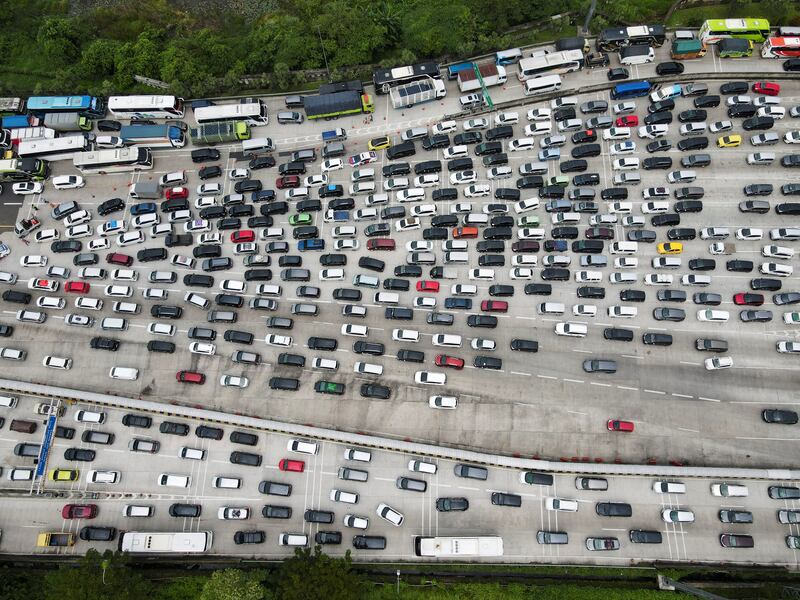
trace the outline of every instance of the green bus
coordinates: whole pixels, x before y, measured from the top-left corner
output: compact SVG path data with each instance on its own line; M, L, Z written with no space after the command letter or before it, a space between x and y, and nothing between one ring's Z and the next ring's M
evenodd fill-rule
M752 55L754 46L753 40L729 38L721 40L718 44L718 53L720 58L735 58L748 57Z
M760 18L744 18L740 19L718 19L706 20L701 27L698 36L704 44L713 44L728 38L746 39L761 43L770 35L770 25L768 20Z
M703 57L707 51L704 43L697 39L692 39L690 40L679 40L673 41L670 53L671 58L675 60L686 60Z

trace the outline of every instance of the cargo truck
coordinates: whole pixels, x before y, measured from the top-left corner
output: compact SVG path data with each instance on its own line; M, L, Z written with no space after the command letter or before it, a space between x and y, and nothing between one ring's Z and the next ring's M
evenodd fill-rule
M245 140L250 138L250 131L248 125L243 121L220 121L202 124L189 130L192 143L196 145L212 145L217 143L221 143Z
M37 117L25 115L17 115L13 116L2 117L0 124L1 127L6 129L17 128L23 128L32 127L40 125L40 121Z
M38 534L37 543L37 547L58 547L71 546L75 544L75 534L71 533L48 532Z
M325 118L330 119L351 114L366 113L374 112L374 103L373 98L370 94L362 93L352 90L330 93L314 96L305 96L304 101L304 108L306 115L309 119Z
M390 97L394 108L409 108L414 105L442 98L446 96L447 91L444 82L440 79L429 78L424 80L416 81L412 83L390 88Z
M504 84L507 80L507 75L505 67L492 63L478 65L483 83L487 87ZM480 90L481 85L474 68L459 71L457 77L459 89L463 93Z
M43 125L58 132L68 132L91 131L92 127L92 123L87 117L83 116L76 112L71 112L67 113L48 113L44 116Z
M165 147L182 148L186 141L184 133L178 126L165 124L163 125L132 125L124 126L120 129L119 136L126 144L153 147Z
M12 144L16 144L23 140L52 139L56 137L56 131L47 127L38 126L34 127L13 128L9 130Z

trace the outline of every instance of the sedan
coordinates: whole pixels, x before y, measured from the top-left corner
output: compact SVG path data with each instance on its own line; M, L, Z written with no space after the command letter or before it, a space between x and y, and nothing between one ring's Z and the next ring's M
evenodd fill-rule
M734 295L733 300L736 305L761 306L764 302L764 295L755 293L738 293Z
M609 431L628 432L634 432L634 423L630 421L618 420L607 420L607 428Z
M92 519L96 517L98 512L98 506L95 504L67 504L62 509L61 515L63 519Z
M376 152L372 151L368 151L352 156L348 158L348 162L350 166L354 167L363 165L373 163L377 161L377 156Z
M772 320L773 316L772 311L766 310L742 310L739 315L742 322L768 322Z
M460 370L463 369L465 363L463 359L453 356L440 354L435 357L435 361L436 366L447 367L456 369Z
M610 551L617 550L621 547L618 539L613 537L587 537L585 544L587 550L594 551Z
M765 423L776 424L780 424L793 425L798 423L798 413L792 410L776 409L764 409L761 414L763 420Z

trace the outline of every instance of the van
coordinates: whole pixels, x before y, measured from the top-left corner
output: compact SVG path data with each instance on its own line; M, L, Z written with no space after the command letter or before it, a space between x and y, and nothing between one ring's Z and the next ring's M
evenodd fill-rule
M368 472L363 470L348 468L350 467L340 467L338 471L337 475L339 479L346 480L364 482L368 481Z
M327 370L336 371L338 368L338 361L332 359L328 359L317 357L315 357L312 362L312 368Z
M273 152L274 148L271 138L265 137L259 137L242 141L242 152L244 155Z
M168 487L174 487L187 488L191 482L191 477L187 475L180 475L163 473L159 475L157 482L159 486Z
M453 284L451 287L451 294L456 295L462 295L473 296L477 294L477 286L470 284Z
M297 534L281 533L278 539L279 545L288 546L299 546L304 547L308 545L308 535Z
M562 82L560 76L556 75L548 75L548 76L533 78L525 81L523 91L526 96L538 95L557 91L561 89Z
M655 54L653 48L646 44L633 44L631 45L620 49L619 54L620 63L624 66L642 65L651 62L655 59Z
M604 491L608 489L608 482L605 478L587 477L576 477L575 484L576 489L581 490Z
M635 283L637 280L637 274L632 272L613 272L609 274L609 281L614 284Z
M330 158L339 157L343 156L346 152L344 144L340 141L336 141L327 143L323 148L322 153L322 157L326 159Z
M137 368L119 367L112 367L109 372L109 377L113 379L128 380L137 380L139 372Z
M563 314L565 311L565 307L563 303L553 302L544 302L539 304L538 310L539 314Z
M432 339L432 343L434 346L453 347L461 347L462 343L462 338L460 335L452 334L435 334Z
M383 371L383 366L376 364L361 362L356 362L354 366L354 373L361 374L366 374L378 376L382 375Z
M179 458L195 460L203 460L205 456L205 450L186 447L180 447L178 454Z
M638 313L638 309L632 306L618 305L612 305L607 308L607 313L609 317L616 318L632 318L636 317Z
M375 192L375 181L363 181L361 182L353 183L349 188L350 195L354 195L371 194Z
M139 304L130 302L124 302L118 301L113 304L112 308L113 312L119 313L130 314L139 314L141 308Z
M128 323L125 318L109 317L105 317L101 322L101 329L105 330L120 331L124 331L128 329Z
M543 531L541 530L537 532L537 542L544 545L557 544L568 544L568 532L559 532Z
M469 213L464 216L463 221L464 225L468 226L479 227L484 227L488 225L489 221L489 215L482 213Z
M162 196L162 192L157 182L139 182L131 185L130 190L130 197L133 199L160 199Z
M613 177L613 185L637 185L641 183L641 177L638 171L628 172L615 173Z
M674 256L660 256L652 258L652 264L653 268L665 268L676 269L681 267L682 261L680 257Z
M38 426L37 422L17 419L11 420L10 430L22 433L32 434L36 432Z
M363 462L371 462L371 451L362 449L352 448L346 448L344 452L344 460L351 460Z
M375 276L371 275L363 274L357 274L353 279L353 285L366 287L373 288L378 288L379 284L379 278Z
M493 269L485 269L478 268L470 270L469 275L470 280L494 280L494 273Z
M237 318L237 314L233 311L226 311L212 310L208 312L207 317L208 322L218 322L231 323L236 322Z
M469 260L469 252L444 252L444 263L467 263Z
M239 489L241 486L241 479L233 477L225 477L217 476L212 479L212 483L213 487L217 488L226 489Z
M378 304L397 304L399 301L399 294L392 292L376 292L374 296L374 302Z
M638 242L622 241L613 242L610 246L610 252L613 254L635 254L638 250Z
M124 505L122 513L123 517L142 518L149 517L153 515L154 510L154 506L142 505Z
M18 401L18 397L12 396L0 395L0 407L7 408L13 408L17 406Z
M262 284L257 288L257 292L259 295L272 296L280 296L282 293L282 289L280 285L272 284Z
M106 413L102 412L91 411L85 410L78 410L74 416L74 421L79 422L101 424L105 422L106 418Z
M307 303L296 303L292 305L291 310L292 314L296 315L305 316L314 316L318 314L318 308L315 304Z

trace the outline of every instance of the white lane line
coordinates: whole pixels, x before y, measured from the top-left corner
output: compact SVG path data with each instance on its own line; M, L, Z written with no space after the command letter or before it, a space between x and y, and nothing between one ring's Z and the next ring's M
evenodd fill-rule
M475 487L471 487L459 486L459 489L475 491L479 491L479 488Z
M690 429L686 428L680 428L679 426L678 430L693 433L699 433L699 430Z
M539 378L556 380L558 378L554 376L552 376L537 374L536 376Z
M580 353L591 354L592 352L587 350L577 349L572 349L573 352Z
M529 373L519 372L514 371L510 371L511 374L526 376L533 376Z
M596 382L590 382L590 385L598 386L603 387L612 387L612 384Z
M762 401L730 401L730 404L758 404L762 405L765 403ZM770 405L800 405L800 402L774 402L770 401ZM704 400L705 398L700 397Z
M644 389L644 392L662 395L666 395L666 392L654 390L646 389Z
M622 357L633 359L639 359L643 360L645 358L641 356L631 355L621 354Z
M677 397L690 399L694 398L693 396L684 394L677 393L673 393L670 395Z
M583 384L584 382L583 380L579 380L567 378L563 378L563 381L568 382L579 384Z
M627 390L632 391L639 391L639 388L635 387L631 387L627 386L617 385L616 387L619 389Z
M734 439L743 440L770 441L791 441L796 442L800 441L800 438L783 438L761 437L750 437L738 436Z
M392 482L396 479L388 478L375 477L376 480L383 481Z
M586 416L588 413L577 411L566 410L568 411L565 411L571 414L575 414L582 415Z
M679 361L681 365L682 364L692 366L700 366L701 363L690 362L686 361Z
M699 396L698 398L701 400L713 402L717 402L717 403L721 402L721 400L715 399Z

